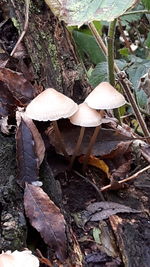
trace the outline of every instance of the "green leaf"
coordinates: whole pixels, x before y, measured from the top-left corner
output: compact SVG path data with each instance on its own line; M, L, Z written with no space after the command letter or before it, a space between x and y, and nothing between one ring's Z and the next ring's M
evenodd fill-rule
M59 17L60 20L64 20L68 25L78 25L79 27L84 24L95 20L99 20L112 21L116 18L122 15L128 9L134 5L137 1L135 0L126 0L122 1L114 0L60 0L62 1L54 0L45 0L48 5L54 14Z
M121 49L119 49L120 56L121 55L125 57L129 56L129 49L125 47Z
M99 83L103 81L107 81L108 80L107 65L108 67L107 62L102 62L98 64L97 64L94 70L93 70L89 79L89 83L94 87L96 87Z
M140 90L136 91L136 98L138 103L141 108L145 109L145 108L147 104L147 96L143 90Z
M93 229L93 237L96 243L101 244L100 236L101 234L101 230L99 228L95 227Z
M149 70L150 66L150 61L148 60L143 59L145 60L140 59L142 58L134 57L132 55L131 59L133 59L134 63L126 70L128 75L129 75L129 79L133 85L136 91L138 89L140 78Z
M78 48L80 54L83 59L83 61L85 57L94 64L96 64L102 61L106 60L106 59L100 48L98 46L96 42L94 37L90 35L86 34L82 32L76 31L74 29L73 34L73 36L76 44Z
M150 9L150 0L142 0L143 3L146 9L147 8L149 11Z
M149 49L150 47L150 33L149 31L147 38L144 43Z
M94 87L96 87L99 83L103 81L107 81L108 79L108 71L107 73L108 66L107 62L100 62L102 63L98 63L95 68L92 72L90 77L89 80L90 84ZM126 65L126 61L124 60L115 60L115 61L121 70L123 70Z

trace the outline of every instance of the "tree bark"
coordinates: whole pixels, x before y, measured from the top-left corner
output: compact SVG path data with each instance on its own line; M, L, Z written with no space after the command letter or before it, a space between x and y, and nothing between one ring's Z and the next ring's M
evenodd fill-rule
M34 70L35 77L39 84L41 84L45 87L52 87L56 89L77 101L77 102L81 102L84 98L87 91L89 87L81 64L76 53L73 41L69 32L66 28L63 22L59 22L57 18L53 15L51 11L47 6L44 1L30 0L29 17L29 23L26 35L25 34L24 40L26 48L31 59ZM7 16L9 15L17 27L20 34L23 29L25 18L25 5L24 0L16 1L18 0L2 0L2 9L7 11Z

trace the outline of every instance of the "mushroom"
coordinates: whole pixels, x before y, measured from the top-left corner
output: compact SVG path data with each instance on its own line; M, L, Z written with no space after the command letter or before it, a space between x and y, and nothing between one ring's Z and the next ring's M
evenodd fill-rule
M71 123L78 126L81 126L80 133L74 152L72 156L71 161L69 167L69 169L71 169L73 165L75 158L77 155L82 142L85 130L85 127L97 127L97 129L102 122L101 121L102 118L100 114L95 110L91 108L84 102L85 103L80 104L78 110L74 115L69 118Z
M4 253L0 254L0 267L27 267L25 266L32 267L39 267L39 261L37 257L33 255L31 251L29 250L25 250L20 252L16 250L17 251L15 251L11 253L11 251L8 251Z
M112 109L117 108L123 106L126 102L124 96L120 93L112 86L107 82L102 82L89 94L85 100L88 106L94 109L99 110ZM92 137L91 138L84 161L83 168L84 171L86 167L88 159L90 155L93 144L94 144L98 134L100 127L96 127ZM107 121L108 120L104 121L107 122Z
M67 118L73 115L78 109L78 105L70 98L66 96L52 88L48 88L41 93L30 102L26 109L26 115L30 118L34 120L43 121L48 121L48 120L52 121L53 127L56 135L59 141L60 146L63 153L66 158L68 158L68 155L64 146L60 132L58 127L57 120L63 118Z
M61 134L58 127L57 120L61 118L67 118L71 116L78 110L78 106L73 100L59 92L52 88L48 88L41 93L30 102L26 109L26 114L29 118L40 121L48 121L48 120L52 121L54 130L57 138L58 138L61 149L65 157L68 158L68 155L65 149L62 139Z
M126 102L124 96L119 92L112 86L107 82L102 82L89 94L85 100L85 101L88 105L90 107L94 109L100 110L108 109L112 109L117 108L122 106L127 103Z

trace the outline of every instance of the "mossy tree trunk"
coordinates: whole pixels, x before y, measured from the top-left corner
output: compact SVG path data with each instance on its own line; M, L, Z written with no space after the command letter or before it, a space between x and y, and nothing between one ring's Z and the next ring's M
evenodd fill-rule
M25 45L32 62L36 79L41 84L45 87L51 87L55 88L66 95L71 97L79 103L83 98L88 86L84 73L82 66L79 61L77 55L75 51L74 45L70 34L66 28L63 22L59 22L58 20L52 13L45 3L44 0L40 1L36 0L30 0L29 17L29 23L27 32L24 39ZM7 6L7 16L10 15L12 20L17 27L20 34L23 29L25 18L25 0L2 0L1 8L6 10L6 4Z

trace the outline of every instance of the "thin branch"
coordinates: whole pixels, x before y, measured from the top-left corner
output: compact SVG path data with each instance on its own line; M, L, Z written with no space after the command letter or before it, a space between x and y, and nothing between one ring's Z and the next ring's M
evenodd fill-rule
M150 170L150 165L148 165L148 166L142 169L131 176L122 180L118 182L118 184L122 184L126 182L130 181L136 178L142 173L148 170L149 168ZM106 190L111 189L111 184L108 185L101 188L101 192Z
M120 16L122 17L123 16L135 14L140 14L141 13L146 14L144 13L150 14L150 10L136 10L134 11L130 11L125 13Z
M24 27L22 32L17 42L10 55L11 56L13 56L16 51L16 50L18 46L21 42L25 35L28 27L29 17L29 10L30 0L25 0L25 18Z

